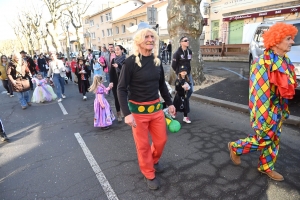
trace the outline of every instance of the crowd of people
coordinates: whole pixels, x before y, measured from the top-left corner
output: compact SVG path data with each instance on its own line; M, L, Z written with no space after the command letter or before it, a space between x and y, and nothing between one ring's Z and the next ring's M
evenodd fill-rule
M108 49L102 46L99 58L95 59L92 50L88 50L88 56L75 58L70 62L52 52L48 58L41 54L35 63L30 57L26 56L26 52L14 53L8 64L6 56L1 56L1 79L8 95L13 96L13 92L17 93L22 109L26 109L31 103L28 90L33 89L33 84L38 89L34 92L33 102L51 101L57 97L59 102L66 98L64 86L68 77L78 85L79 92L83 94L83 100L87 100L86 92L95 92L94 109L94 126L106 130L111 126L116 117L104 95L112 91L115 102L118 121L123 121L121 111L124 117L124 122L131 127L136 147L139 167L149 188L155 190L161 186L156 174L164 171L163 165L159 162L167 140L167 134L165 116L160 98L161 96L169 114L175 118L177 112L183 112L183 123L192 123L188 116L190 109L189 100L193 91L192 65L191 67L192 52L189 46L189 38L184 36L179 39L179 47L173 55L171 66L177 76L175 83L175 96L173 100L166 83L164 71L160 56L159 37L149 24L141 22L136 33L133 38L133 54L126 58L125 49L120 45L109 44ZM259 150L262 152L258 165L258 171L268 175L272 180L283 181L284 177L273 169L279 149L279 139L282 121L289 116L287 101L293 97L295 93L296 81L294 67L286 55L290 49L297 31L294 26L282 23L277 23L264 34L266 49L263 56L252 64L250 78L250 94L251 124L256 134L227 144L231 159L235 165L241 164L240 155ZM3 140L7 140L1 120L1 136ZM53 92L51 87L45 85L52 79L56 93ZM18 82L28 80L23 88L17 87ZM153 143L149 144L149 134ZM170 64L171 59L169 54L168 59ZM94 80L90 86L90 79ZM164 48L168 50L166 43Z

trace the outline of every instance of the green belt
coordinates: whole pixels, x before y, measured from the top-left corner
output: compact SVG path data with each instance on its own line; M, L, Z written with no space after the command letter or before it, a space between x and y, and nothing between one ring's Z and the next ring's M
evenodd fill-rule
M129 108L132 113L143 114L148 114L156 112L162 109L162 105L161 102L155 103L157 104L147 105L141 105L135 104L129 101L128 104Z

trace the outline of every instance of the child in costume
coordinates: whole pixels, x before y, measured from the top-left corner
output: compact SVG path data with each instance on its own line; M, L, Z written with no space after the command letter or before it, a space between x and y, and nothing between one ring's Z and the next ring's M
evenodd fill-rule
M104 94L107 94L112 87L111 83L107 89L103 84L102 77L97 75L95 76L94 77L93 82L89 90L95 93L94 108L94 127L101 127L101 129L106 130L112 125L112 121L116 118L115 117L108 102L105 98Z
M95 75L102 76L103 72L103 70L100 64L100 58L95 60L97 61L96 62L94 66L93 65L94 73L94 77Z
M36 87L34 91L32 96L32 100L31 101L35 103L42 103L46 101L51 101L56 99L57 97L57 96L54 92L51 86L48 85L46 80L44 79L43 78L42 74L37 74L36 78L32 78L32 82L36 85Z
M179 69L179 72L177 80L175 82L175 88L176 94L173 103L176 109L176 111L183 112L184 114L184 116L183 121L187 123L191 123L190 119L187 116L190 110L189 105L189 99L187 98L187 94L190 88L190 84L189 79L187 75L187 67L183 66L182 65Z

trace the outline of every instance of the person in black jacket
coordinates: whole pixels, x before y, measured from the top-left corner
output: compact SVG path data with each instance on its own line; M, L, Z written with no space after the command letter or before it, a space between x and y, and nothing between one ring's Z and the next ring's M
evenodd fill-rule
M180 38L180 46L177 51L173 54L172 67L176 74L177 75L178 75L180 67L184 65L187 69L187 75L189 79L190 83L190 87L191 87L187 94L187 99L189 99L192 94L193 90L193 81L191 73L191 64L190 64L192 57L192 51L188 48L189 44L189 41L187 37L185 36L184 36Z
M77 75L78 79L78 86L79 92L83 94L83 100L87 100L86 93L87 91L88 93L88 89L90 86L90 84L88 79L90 78L90 72L89 68L85 65L86 60L83 58L78 58L77 61L78 62L77 67L75 73Z
M112 59L112 61L109 73L110 73L110 82L111 82L113 86L112 90L114 97L115 101L115 105L117 113L118 121L122 121L121 113L120 110L120 106L117 94L117 86L119 81L118 81L120 73L120 71L124 62L126 58L125 54L122 53L123 48L124 47L120 45L116 45L115 47L115 51L116 57Z
M41 74L42 72L43 77L47 77L46 60L43 56L42 52L39 56L39 58L37 59L38 67Z
M169 65L171 63L171 59L172 47L171 41L169 41L169 44L167 46L167 60L169 61Z

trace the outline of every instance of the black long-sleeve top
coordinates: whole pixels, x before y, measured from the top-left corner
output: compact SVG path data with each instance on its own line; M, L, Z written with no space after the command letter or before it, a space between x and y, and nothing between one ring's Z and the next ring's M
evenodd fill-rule
M177 74L179 73L179 69L182 65L183 66L187 67L187 74L190 74L191 68L190 62L192 57L192 52L191 50L187 48L186 50L182 50L182 49L180 46L177 51L173 54L172 67L173 69L176 73Z
M168 89L165 83L164 71L162 65L158 66L155 66L154 61L154 56L142 56L141 63L143 67L139 67L135 62L135 56L133 55L126 59L122 67L120 75L119 80L117 91L120 107L125 117L131 113L128 107L128 100L132 100L138 102L142 102L153 101L159 98L158 90L161 94L167 105L173 105L171 98L170 98Z
M46 62L45 58L38 58L37 60L39 69L41 72L45 72L46 70L46 66L45 68Z
M122 65L118 63L118 67L116 68L112 66L112 64L115 64L115 59L112 59L112 61L110 68L110 82L113 82L114 87L117 87L119 77L121 69L122 69Z

